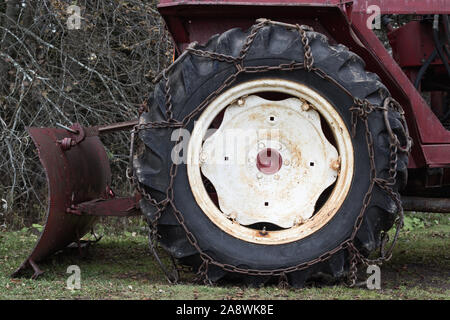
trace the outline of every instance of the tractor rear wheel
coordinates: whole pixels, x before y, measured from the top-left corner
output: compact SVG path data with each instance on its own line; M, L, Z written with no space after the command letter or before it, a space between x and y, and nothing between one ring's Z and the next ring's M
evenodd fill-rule
M354 125L353 100L348 93L375 106L382 106L389 93L376 75L366 71L363 60L343 45L330 45L326 36L312 31L302 32L278 25L267 24L245 31L233 29L211 38L205 46L198 46L181 56L157 85L148 102L149 111L141 114L140 125L162 122L183 123L183 129L171 127L148 128L139 132L141 145L134 157L134 170L140 186L154 199L153 204L148 199L141 200L141 207L151 226L157 225L160 245L181 264L200 269L210 281L236 280L255 285L267 283L279 278L280 272L291 285L300 287L309 281L319 279L340 280L349 273L349 251L338 246L349 238L363 209L364 217L353 242L365 257L380 246L382 233L391 229L399 209L392 197L381 188L371 188L374 170L377 177L387 179L392 175L392 153L390 137L381 108L368 113L368 126ZM392 187L393 193L406 184L408 154L401 147L396 152L395 183ZM401 143L405 144L407 132L398 110L390 110L388 118L389 124ZM303 64L305 57L305 36L314 60L313 67L323 70L333 81L304 68L276 67ZM367 129L373 138L373 158L368 147ZM238 63L255 71L236 73ZM328 254L327 258L313 264L308 263ZM205 269L205 257L211 263Z

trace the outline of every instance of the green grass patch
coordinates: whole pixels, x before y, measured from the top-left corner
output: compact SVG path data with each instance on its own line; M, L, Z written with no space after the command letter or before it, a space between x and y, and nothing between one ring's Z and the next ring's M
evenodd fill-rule
M357 300L362 299L450 299L450 219L449 215L408 213L405 222L408 227L403 229L391 260L381 267L381 290L369 290L364 287L352 288L340 285L299 289L272 286L257 288L227 285L221 286L207 286L194 283L194 274L182 273L179 285L169 285L155 260L149 251L145 227L140 225L116 232L101 227L97 232L104 235L103 239L89 248L88 253L82 258L76 250L67 250L51 257L38 265L46 272L37 280L30 280L31 272L22 278L11 279L10 275L27 256L37 240L39 225L17 231L0 230L0 299L149 299L153 300L166 299L333 299ZM81 272L81 288L73 290L66 289L68 276L67 269L69 265L79 265ZM364 281L367 277L362 267L360 273L360 280Z

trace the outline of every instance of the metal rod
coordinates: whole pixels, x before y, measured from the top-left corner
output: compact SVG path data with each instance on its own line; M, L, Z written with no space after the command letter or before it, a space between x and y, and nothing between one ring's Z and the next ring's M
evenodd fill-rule
M136 124L137 126L139 119L135 119L133 120L106 125L100 126L99 125L98 129L99 134L107 133L116 131L127 130L132 129Z
M34 280L38 278L39 276L40 275L44 273L32 259L28 259L28 262L32 267L34 271L34 273L32 277Z
M402 196L402 201L403 207L405 211L416 211L420 212L441 213L450 213L450 198L430 198L414 197L410 197Z
M78 131L66 126L62 124L57 122L56 125L57 126L70 132L74 134L78 134Z
M140 215L142 214L139 208L139 201L142 197L138 194L128 197L121 198L107 199L96 199L74 205L67 209L66 208L66 213L78 215L102 216L109 217L113 216L116 217L127 217Z

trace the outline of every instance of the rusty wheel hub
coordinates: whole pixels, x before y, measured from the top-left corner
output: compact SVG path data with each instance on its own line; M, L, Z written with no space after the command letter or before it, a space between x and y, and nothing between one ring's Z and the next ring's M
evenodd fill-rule
M298 240L320 229L336 212L345 198L350 186L353 169L353 151L350 136L340 116L326 100L313 90L294 82L283 80L264 79L248 82L235 87L222 94L206 108L196 124L188 148L188 173L190 186L197 202L207 216L221 229L238 238L251 242L269 244L278 244ZM218 129L204 141L205 135L213 120L224 110L223 119ZM263 92L279 92L287 95L286 99L279 101L264 99L257 95ZM218 202L214 203L206 191L202 174L210 181L217 193ZM324 131L331 132L332 138L327 138Z

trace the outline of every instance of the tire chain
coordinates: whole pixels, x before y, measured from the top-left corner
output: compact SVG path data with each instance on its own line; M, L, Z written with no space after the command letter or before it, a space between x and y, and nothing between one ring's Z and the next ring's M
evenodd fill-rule
M164 265L156 252L155 246L158 236L158 222L162 214L168 206L172 207L176 219L185 232L189 242L198 252L202 262L197 272L197 279L206 284L212 283L208 278L208 269L210 264L221 267L224 271L254 276L280 276L280 283L286 283L288 273L304 270L318 263L324 262L341 250L347 250L350 258L347 285L354 288L357 280L357 266L359 262L367 266L371 264L380 265L391 258L404 219L402 204L398 194L393 188L396 182L398 150L410 154L412 141L409 135L403 110L399 103L390 97L386 98L382 106L372 105L369 101L356 98L345 88L322 70L314 66L314 60L306 31L314 31L311 27L303 25L296 25L273 21L266 19L258 19L246 39L238 57L229 56L214 52L196 49L197 42L191 43L178 59L155 78L154 84L163 78L165 82L164 87L166 114L167 120L158 122L138 123L131 132L129 163L126 173L127 177L137 190L156 210L153 219L148 218L150 226L149 239L150 248L170 283L176 283L178 279L178 268L172 258L175 272L170 273ZM310 261L294 266L272 270L246 269L216 261L201 249L195 236L190 232L185 223L183 215L175 206L173 186L178 166L173 162L170 168L170 180L166 192L166 198L159 202L151 196L140 183L133 170L133 162L135 139L136 134L143 130L163 128L185 128L189 122L226 89L231 86L240 73L262 73L276 70L283 71L302 70L315 73L320 77L331 82L353 99L354 105L349 109L352 113L352 135L355 136L358 120L363 122L371 169L370 174L371 183L364 197L362 207L356 220L350 237L335 248ZM204 101L181 121L173 119L172 104L170 92L170 82L167 75L182 58L188 54L232 64L236 67L236 72L227 78L219 88L206 97ZM396 229L394 238L389 249L385 251L385 245L389 240L387 232L383 232L381 240L380 255L377 259L371 260L363 256L354 244L354 240L363 220L367 208L371 200L373 190L376 186L384 190L395 203L397 208ZM259 30L268 25L279 25L299 32L304 52L304 58L302 63L294 61L288 64L281 64L277 66L244 66L243 62ZM389 163L389 179L384 179L377 177L376 170L373 137L369 127L368 116L375 111L383 112L385 125L389 135L389 148L390 152ZM400 114L406 137L406 147L402 146L397 136L392 130L388 117L390 111L395 111ZM141 113L149 109L141 108ZM182 141L180 137L176 143Z

